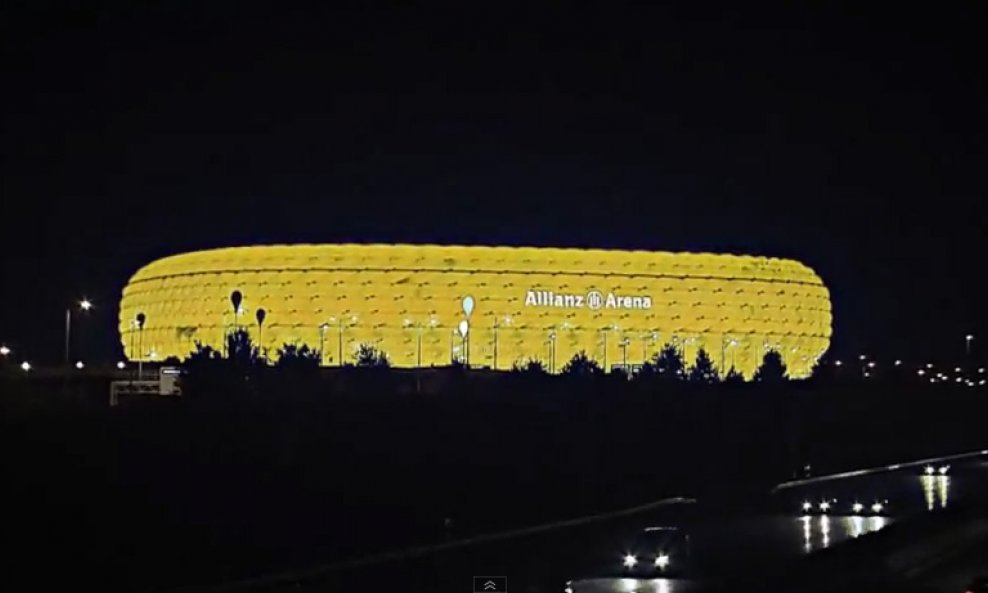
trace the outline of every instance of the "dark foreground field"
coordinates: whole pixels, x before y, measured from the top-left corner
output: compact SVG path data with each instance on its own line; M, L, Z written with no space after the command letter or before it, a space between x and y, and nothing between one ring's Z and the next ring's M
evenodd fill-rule
M104 591L160 590L219 582L252 574L601 511L670 496L741 497L792 476L796 468L809 464L816 473L980 447L988 399L981 390L926 389L904 386L831 385L827 386L644 388L619 380L524 379L506 376L477 382L464 376L433 393L417 393L387 380L356 378L344 390L269 384L263 389L179 400L131 400L114 409L105 408L105 384L98 381L70 385L7 379L1 384L0 423L5 578L19 590L45 590L56 582L99 584Z

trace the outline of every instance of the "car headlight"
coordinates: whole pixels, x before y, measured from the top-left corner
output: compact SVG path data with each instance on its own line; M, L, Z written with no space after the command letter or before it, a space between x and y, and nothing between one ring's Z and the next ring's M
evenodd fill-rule
M942 476L947 474L949 470L949 466L945 465L939 468L939 472Z
M670 557L666 554L659 554L655 560L655 566L661 569L665 569L670 563Z
M812 505L813 504L808 501L804 501L802 504L802 510L806 512L812 510Z
M884 506L881 502L876 502L872 505L871 510L875 513L880 513L884 510Z
M852 505L852 509L854 513L859 513L864 509L863 504L859 503L860 502L856 502Z
M637 563L637 559L634 555L630 554L626 554L623 559L623 563L626 568L630 568L634 567Z
M821 511L828 511L830 508L830 504L828 501L824 501L820 503L819 507Z
M924 470L926 475L930 475L934 474L934 469L932 465L927 465Z

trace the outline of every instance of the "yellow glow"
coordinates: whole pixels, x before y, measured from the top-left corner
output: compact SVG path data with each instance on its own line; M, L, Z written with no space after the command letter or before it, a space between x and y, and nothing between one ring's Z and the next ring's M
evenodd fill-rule
M221 350L224 334L239 326L258 334L253 314L235 315L229 296L234 289L242 292L244 311L267 310L260 345L273 353L284 343L320 344L320 326L329 322L335 331L324 333L324 361L331 365L353 361L352 353L358 344L370 344L385 352L396 367L414 367L420 355L424 366L448 365L452 355L449 335L465 317L463 297L474 299L464 346L470 365L509 369L515 362L531 358L547 362L546 334L560 328L554 349L557 371L580 349L607 367L622 363L625 350L631 365L656 352L659 346L621 347L625 339L636 345L659 334L664 342L678 336L691 358L704 347L721 373L732 364L749 378L760 363L766 343L780 351L792 377L805 377L829 346L832 316L828 290L813 271L797 261L748 256L683 253L536 248L388 245L284 245L218 249L170 256L140 268L124 289L120 309L120 339L128 358L135 359L141 342L145 356L153 349L160 357L185 356L197 340ZM138 311L147 314L143 333L130 326ZM405 320L422 329L420 353L416 332L406 331ZM342 327L334 319L349 319ZM131 332L144 334L131 340Z

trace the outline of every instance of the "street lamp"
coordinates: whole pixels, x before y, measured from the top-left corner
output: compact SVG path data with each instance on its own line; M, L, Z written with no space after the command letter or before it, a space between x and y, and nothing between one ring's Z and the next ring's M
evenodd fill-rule
M5 345L1 346L0 347L0 355L4 356L4 357L8 356L11 352L10 348Z
M20 366L23 371L26 372L30 371L32 367L30 363L26 361L24 361Z
M65 341L64 348L64 361L67 367L70 362L70 344L71 328L72 308L68 306L65 311L65 333L64 337ZM81 311L87 312L91 310L93 306L92 302L84 298L77 304Z
M968 333L965 337L965 342L966 356L970 358L971 350L971 343L974 339L974 335Z

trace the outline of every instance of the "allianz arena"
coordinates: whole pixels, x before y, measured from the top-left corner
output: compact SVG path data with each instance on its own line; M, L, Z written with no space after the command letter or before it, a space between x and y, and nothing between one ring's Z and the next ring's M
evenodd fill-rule
M569 358L582 350L607 368L641 365L667 343L677 346L691 364L699 348L705 349L721 372L732 366L750 378L767 349L780 351L793 377L805 377L830 344L832 314L828 289L810 268L794 260L737 255L579 249L418 245L341 244L337 245L282 245L224 248L180 254L154 261L137 271L124 288L120 308L121 343L128 358L145 360L187 355L198 341L221 349L225 334L241 326L272 356L285 343L304 343L321 350L324 365L348 364L361 344L371 345L386 353L395 367L443 366L457 360L473 367L508 369L521 360L536 359L558 372ZM233 290L244 296L237 312L231 304ZM134 321L140 312L146 320L142 330ZM262 326L257 323L256 310L266 311Z

